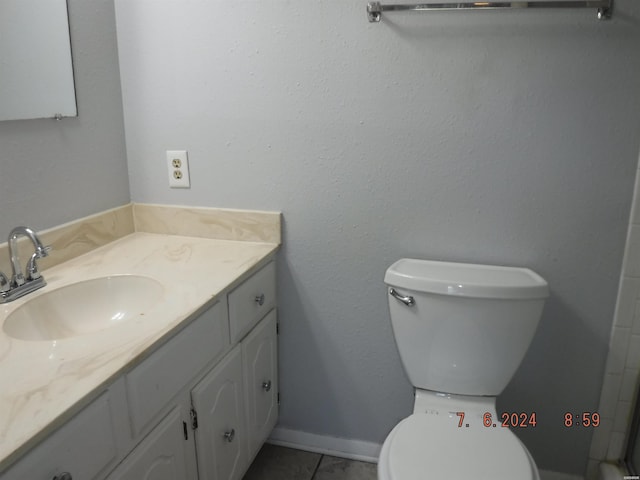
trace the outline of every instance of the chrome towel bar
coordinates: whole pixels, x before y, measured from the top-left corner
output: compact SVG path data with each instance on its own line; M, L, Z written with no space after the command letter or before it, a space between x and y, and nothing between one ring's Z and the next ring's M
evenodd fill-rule
M367 6L367 10L369 22L380 22L382 13L392 11L427 11L450 10L473 10L506 9L547 8L593 8L597 9L597 18L602 20L611 18L613 6L613 0L576 0L554 1L543 0L545 1L488 1L466 2L434 3L412 4L404 4L384 5L379 2L370 2Z

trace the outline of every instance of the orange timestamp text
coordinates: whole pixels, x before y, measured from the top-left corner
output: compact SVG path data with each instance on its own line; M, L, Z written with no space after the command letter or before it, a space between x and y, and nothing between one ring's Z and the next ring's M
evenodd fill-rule
M536 427L537 423L537 416L536 412L526 413L522 412L518 413L505 412L500 415L500 420L494 419L491 412L485 412L482 417L482 426L489 428L501 427L512 428L523 428ZM458 427L470 427L469 423L465 423L465 412L460 411L455 413L458 418Z
M599 413L595 412L582 412L578 413L568 412L564 414L564 426L568 428L573 427L598 427L600 424L600 417Z

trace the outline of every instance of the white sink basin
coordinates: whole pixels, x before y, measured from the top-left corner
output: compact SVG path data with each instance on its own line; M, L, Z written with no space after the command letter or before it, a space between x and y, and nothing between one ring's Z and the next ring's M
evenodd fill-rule
M38 341L47 340L57 340L97 332L139 318L152 308L162 296L163 288L161 284L152 278L133 275L118 275L78 282L34 297L8 315L3 325L4 332L11 337L22 340Z

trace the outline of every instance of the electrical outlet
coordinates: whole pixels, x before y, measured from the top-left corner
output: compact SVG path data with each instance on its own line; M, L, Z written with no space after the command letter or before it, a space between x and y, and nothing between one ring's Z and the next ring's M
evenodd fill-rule
M169 188L190 188L190 184L189 169L187 151L185 150L176 150L174 151L166 151L166 155L169 178Z

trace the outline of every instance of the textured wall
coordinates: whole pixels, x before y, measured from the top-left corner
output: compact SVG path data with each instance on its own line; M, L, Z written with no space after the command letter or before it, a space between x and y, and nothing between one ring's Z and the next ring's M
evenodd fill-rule
M594 11L462 12L388 15L382 24L368 24L363 0L284 1L115 0L131 190L134 201L226 207L283 210L284 246L279 263L281 334L282 426L318 434L380 442L395 423L411 412L412 394L397 355L389 322L383 276L387 266L401 256L529 266L549 280L552 294L532 346L516 377L499 401L499 411L538 413L538 428L517 431L543 469L579 473L585 468L591 431L563 427L563 413L596 410L621 264L638 152L640 125L640 1L617 0L615 20L597 23ZM164 150L189 149L192 180L191 190L168 190Z
M78 117L64 119L58 122L50 119L11 121L0 121L0 242L4 241L13 226L25 224L38 230L50 227L129 202L129 197L115 26L113 0L69 0L68 4L78 111Z

